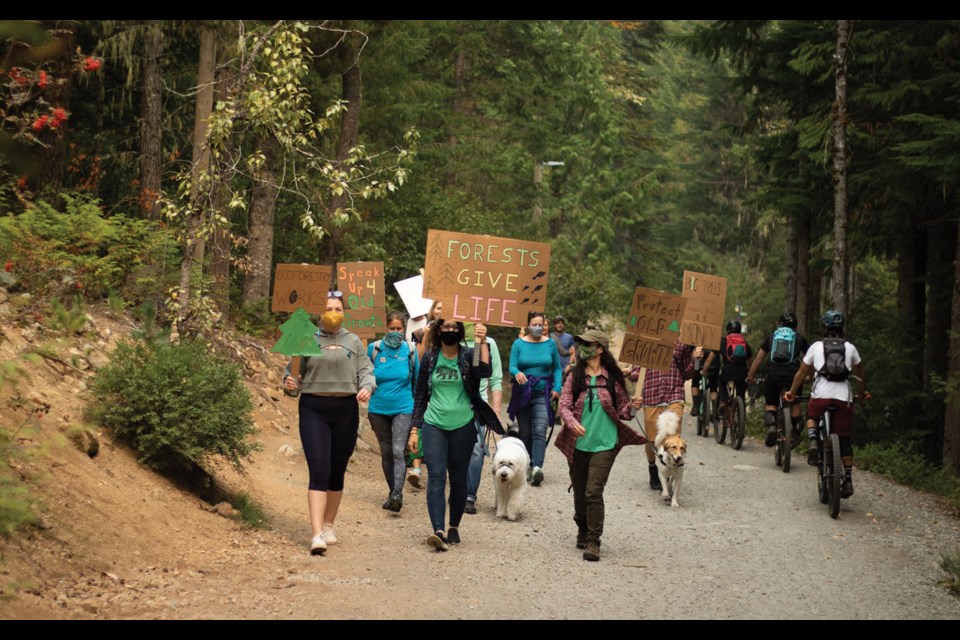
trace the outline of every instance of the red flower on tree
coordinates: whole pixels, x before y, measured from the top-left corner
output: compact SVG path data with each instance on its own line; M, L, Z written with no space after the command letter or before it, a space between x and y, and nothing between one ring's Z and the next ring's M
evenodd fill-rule
M8 260L5 265L4 271L9 272L11 271L13 266L13 262L10 260Z
M64 108L55 108L52 112L52 116L54 121L57 125L67 120L68 116Z
M42 115L33 123L32 127L34 131L40 131L43 127L47 125L49 119L49 115Z
M101 67L102 63L101 61L89 55L85 60L83 70L89 72L95 71Z
M48 84L48 80L47 75L44 70L39 71L37 85L40 89L44 89Z

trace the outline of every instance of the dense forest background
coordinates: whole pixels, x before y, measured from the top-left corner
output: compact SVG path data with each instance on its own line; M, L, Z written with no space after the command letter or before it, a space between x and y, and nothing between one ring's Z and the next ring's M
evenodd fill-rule
M874 401L863 406L858 442L908 442L933 462L960 466L960 301L957 286L960 21L823 21L333 21L323 22L185 21L0 21L0 286L35 296L17 311L25 320L51 305L98 301L150 311L158 321L194 335L234 326L246 332L273 331L284 318L268 312L273 265L281 261L329 264L345 260L383 260L390 308L401 307L389 283L415 274L422 265L427 228L435 228L545 241L553 244L547 314L564 313L573 329L609 316L624 317L635 285L678 291L684 268L728 278L727 316L740 317L755 348L785 309L798 312L804 334L816 338L820 313L833 306L848 314L848 336L860 349Z

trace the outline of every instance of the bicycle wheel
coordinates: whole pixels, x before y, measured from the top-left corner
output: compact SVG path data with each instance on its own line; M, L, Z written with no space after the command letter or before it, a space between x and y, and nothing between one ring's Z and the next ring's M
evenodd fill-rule
M701 397L697 396L694 403L694 406L701 410L696 417L696 421L697 433L698 436L703 436L703 430L704 420L702 412L702 404Z
M826 471L826 460L825 449L823 441L824 428L821 421L817 442L819 453L820 462L818 466L817 475L819 501L823 504L827 503L829 499L829 490Z
M730 407L731 418L730 423L730 446L738 451L742 446L745 434L745 406L743 398L737 396L732 399Z
M783 450L783 443L782 439L778 433L778 438L773 448L774 450L774 457L776 466L782 466Z
M782 438L782 446L783 450L782 457L782 469L784 473L789 473L790 469L792 448L792 427L790 415L787 411L781 411L779 425L781 431L780 438Z
M829 485L829 502L828 506L830 517L835 519L838 517L840 505L840 494L843 472L840 452L839 437L835 434L831 434L829 445L825 447L828 451L829 464L827 465L829 474L827 478Z
M716 444L723 444L724 442L727 431L727 424L728 406L722 403L718 409L718 414L717 418L714 422L714 436Z
M701 386L700 403L700 409L698 417L698 433L703 437L708 437L709 433L709 427L710 423L709 418L709 409L710 405L709 398L709 391L707 390L705 385Z

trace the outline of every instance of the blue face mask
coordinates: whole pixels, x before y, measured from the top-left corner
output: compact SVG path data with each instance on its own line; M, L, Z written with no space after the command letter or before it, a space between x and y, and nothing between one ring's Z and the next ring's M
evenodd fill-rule
M543 335L544 327L542 326L527 326L527 333L531 336L535 338L539 338Z
M383 337L383 341L385 345L391 348L398 348L402 341L403 337L400 332L393 331L388 333Z

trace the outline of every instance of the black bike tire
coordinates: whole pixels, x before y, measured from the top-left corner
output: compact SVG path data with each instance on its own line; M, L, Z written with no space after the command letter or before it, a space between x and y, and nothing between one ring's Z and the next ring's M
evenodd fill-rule
M780 426L783 431L782 472L789 473L791 464L792 444L792 427L790 415L787 411L782 410L780 414Z
M828 481L830 494L828 506L830 517L836 519L838 516L840 508L840 495L843 472L843 468L840 455L839 437L835 434L831 434L829 448L830 464Z
M822 504L826 504L829 499L829 489L825 471L826 455L823 437L825 433L825 427L822 417L818 427L817 445L819 452L820 461L817 470L818 494L819 500Z
M731 420L730 445L733 449L737 450L741 449L745 435L745 404L743 399L739 396L735 396L732 401L730 409L734 414L734 419Z
M714 425L714 438L716 443L723 445L727 431L727 408L722 402L718 409L718 414L717 419Z
M709 409L710 405L709 390L705 380L701 385L701 392L700 396L701 402L700 410L698 418L698 424L702 425L698 433L703 437L708 437L710 424L709 417Z

